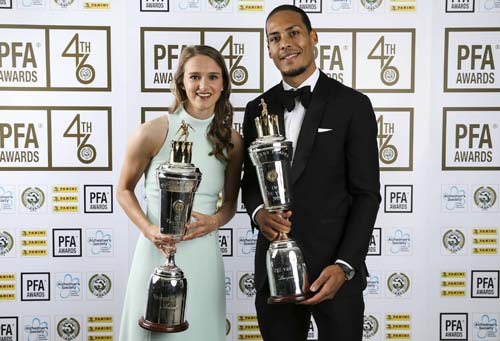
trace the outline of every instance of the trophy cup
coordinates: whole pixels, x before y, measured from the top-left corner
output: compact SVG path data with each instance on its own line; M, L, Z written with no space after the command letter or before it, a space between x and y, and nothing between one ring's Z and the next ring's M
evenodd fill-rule
M291 209L291 199L290 176L292 153L292 142L285 141L285 137L280 134L277 115L268 115L266 102L261 98L262 113L260 117L255 118L255 124L258 136L248 149L253 164L256 168L259 185L265 209L271 212L283 212ZM311 296L309 289L307 270L302 251L294 240L290 238L284 233L280 233L277 239L270 243L266 256L266 263L270 292L270 296L267 301L269 304L301 302Z
M160 189L160 205L159 224L161 233L167 234L174 240L181 240L186 231L185 226L191 216L194 195L200 183L202 174L191 162L192 148L192 142L187 142L189 128L194 129L182 120L182 124L177 133L181 133L178 139L172 141L169 161L162 164L156 170L157 181ZM145 315L139 319L139 325L143 328L155 332L172 333L184 331L188 328L188 322L184 319L187 289L187 281L182 271L175 263L175 252L169 247L167 260L164 264L156 268L150 279L146 309ZM184 136L184 141L179 140Z

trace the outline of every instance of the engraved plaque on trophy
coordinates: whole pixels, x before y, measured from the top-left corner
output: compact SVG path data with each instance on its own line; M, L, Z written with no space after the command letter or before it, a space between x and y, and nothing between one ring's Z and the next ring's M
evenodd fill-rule
M157 168L156 173L160 192L159 223L161 233L167 234L174 240L181 240L186 232L185 224L190 220L195 192L200 184L202 173L191 163L192 149L192 142L187 141L189 125L183 121L179 129L180 135L179 139L171 141L171 148L169 160ZM149 284L146 309L145 315L139 319L139 325L143 328L156 332L171 333L185 331L188 327L188 323L185 319L185 310L187 290L187 281L182 271L175 263L175 252L168 248L168 257L166 263L157 267L151 276ZM185 141L180 141L183 136Z
M292 200L291 193L291 179L292 142L288 141L279 133L278 116L268 114L266 102L261 98L262 113L260 117L255 118L255 124L258 136L248 149L253 164L256 168L259 185L265 209L271 212L283 212L290 209ZM269 303L289 303L302 301L311 296L309 289L307 270L302 251L296 242L284 233L280 233L279 237L270 243L266 256L266 265L270 291Z

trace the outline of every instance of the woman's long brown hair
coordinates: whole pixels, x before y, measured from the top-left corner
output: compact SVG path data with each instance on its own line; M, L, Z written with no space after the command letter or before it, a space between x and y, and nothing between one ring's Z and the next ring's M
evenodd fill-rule
M231 89L231 83L229 79L229 74L222 55L215 48L205 45L195 45L184 48L181 54L178 67L174 77L174 87L175 101L172 112L176 112L179 107L188 99L183 85L184 69L186 62L193 57L199 55L203 55L208 57L215 61L217 65L221 68L223 81L223 88L220 97L216 103L214 119L207 134L208 139L213 144L213 150L208 154L213 156L222 161L228 161L228 157L224 154L224 150L228 151L234 146L231 142L231 131L233 120L233 107L229 100Z

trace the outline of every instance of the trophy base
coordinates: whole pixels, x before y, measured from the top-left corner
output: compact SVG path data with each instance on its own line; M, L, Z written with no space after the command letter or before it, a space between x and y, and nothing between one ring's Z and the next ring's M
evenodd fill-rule
M270 296L267 300L268 305L269 304L280 304L293 303L297 303L305 300L313 296L314 295L310 292L307 293L292 295Z
M189 325L187 321L177 325L170 325L160 324L152 322L145 320L144 316L141 316L138 322L139 326L143 328L154 332L169 333L174 333L181 332L187 329Z

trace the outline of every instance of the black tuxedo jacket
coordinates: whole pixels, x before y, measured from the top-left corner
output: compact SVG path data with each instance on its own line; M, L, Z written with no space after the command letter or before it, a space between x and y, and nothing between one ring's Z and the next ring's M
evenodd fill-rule
M292 166L292 224L290 236L301 246L309 273L309 283L313 282L325 267L340 259L350 264L356 271L356 276L339 290L338 295L359 292L365 288L367 271L364 262L380 202L379 164L376 138L377 126L373 109L368 97L328 77L321 72L303 121L297 143ZM264 98L270 114L278 115L282 135L286 135L284 128L283 109L278 99L283 86L281 82L246 105L243 132L246 150L257 137L253 119L261 113L260 98ZM242 200L250 216L262 201L255 170L247 151L244 166L244 175L242 181ZM259 232L255 258L255 284L258 291L267 283L265 259L269 241Z

